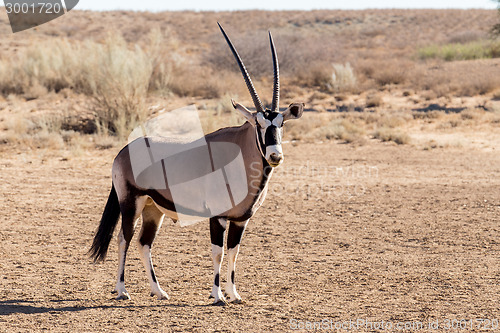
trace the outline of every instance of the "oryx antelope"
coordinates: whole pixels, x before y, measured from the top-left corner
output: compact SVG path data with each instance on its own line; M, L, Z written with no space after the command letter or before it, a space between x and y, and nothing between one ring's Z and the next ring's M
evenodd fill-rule
M174 186L181 186L184 193L208 193L199 206L188 207L182 214L209 217L214 272L213 287L210 297L215 298L214 304L224 304L228 302L241 303L241 298L235 288L235 265L242 237L248 222L262 204L267 193L268 183L274 168L283 162L282 139L284 122L302 117L304 103L292 103L284 112L279 112L279 71L277 54L270 31L269 37L274 69L273 97L271 109L265 109L259 98L245 67L235 48L219 23L220 29L236 60L241 71L257 111L251 111L242 105L233 101L233 105L247 120L242 126L220 129L201 138L206 145L196 145L197 141L191 143L195 148L187 150L178 149L190 143L172 143L165 138L141 137L130 143L120 151L114 161L112 169L112 188L90 251L94 260L104 260L112 235L121 213L122 223L118 238L119 261L117 283L114 291L118 294L117 299L130 299L124 283L124 275L126 256L138 218L142 214L142 226L138 241L143 263L150 283L151 293L161 299L167 299L168 295L160 286L154 272L151 256L151 247L165 215L176 222L180 217L179 206L190 206L189 200L179 204L174 197ZM237 172L223 171L232 206L213 215L215 204L223 198L212 193L219 193L215 183L203 183L204 189L189 188L189 182L179 185L174 183L168 177L149 177L159 170L161 176L171 171L176 172L182 177L196 169L196 172L209 173L225 163L209 151L208 159L198 158L207 148L213 150L216 145L221 143L236 145L242 158L242 171ZM170 159L157 159L150 165L142 169L139 175L133 170L135 161L131 151L142 144L143 150L159 152L173 149L180 152ZM229 260L226 286L227 302L220 288L220 267L224 254L223 245L226 228L228 230L227 247ZM230 188L228 179L236 180L239 188ZM163 186L156 186L155 181L161 182ZM241 197L236 201L235 198L239 192Z

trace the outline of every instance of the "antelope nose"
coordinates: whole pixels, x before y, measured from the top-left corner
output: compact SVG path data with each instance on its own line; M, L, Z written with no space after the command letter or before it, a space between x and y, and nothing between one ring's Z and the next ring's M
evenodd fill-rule
M270 155L270 159L272 162L277 164L278 163L283 159L283 155L282 154L272 153Z

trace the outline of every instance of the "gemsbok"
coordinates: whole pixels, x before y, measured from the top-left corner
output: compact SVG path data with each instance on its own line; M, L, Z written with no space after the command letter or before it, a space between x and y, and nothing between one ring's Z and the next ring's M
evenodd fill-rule
M282 139L284 122L302 117L304 103L293 103L281 113L279 109L279 94L280 90L278 58L271 33L269 37L274 70L273 91L271 109L265 109L259 98L248 73L238 53L222 27L218 25L238 64L257 111L251 111L241 104L232 101L233 107L247 119L242 126L219 129L193 142L176 142L167 138L143 136L133 141L123 148L115 158L112 168L112 187L100 223L89 252L95 261L104 260L115 228L121 213L122 223L118 238L119 263L116 287L117 299L130 299L129 294L125 288L124 277L126 256L138 218L142 213L142 226L138 240L139 249L149 282L152 296L156 295L160 299L168 299L167 293L160 287L154 271L151 256L151 247L165 215L175 222L187 218L209 219L214 274L212 290L210 296L216 305L242 302L235 286L235 265L242 237L249 220L263 203L274 168L283 163ZM224 236L228 228L227 242L228 266L226 288L227 300L220 289L220 268L224 254Z

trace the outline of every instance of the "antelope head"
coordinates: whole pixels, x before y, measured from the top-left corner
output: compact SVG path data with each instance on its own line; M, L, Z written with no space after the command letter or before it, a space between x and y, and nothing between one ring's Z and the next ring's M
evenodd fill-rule
M301 118L304 107L303 103L291 103L288 108L281 113L279 109L279 95L280 91L278 58L272 36L269 31L269 37L274 69L273 93L271 109L265 109L257 93L249 75L237 51L222 27L218 22L220 29L234 56L237 62L253 101L256 111L251 111L244 106L232 100L233 107L241 113L247 120L251 124L255 127L257 136L257 145L262 155L272 168L282 164L284 157L282 148L283 126L286 121Z

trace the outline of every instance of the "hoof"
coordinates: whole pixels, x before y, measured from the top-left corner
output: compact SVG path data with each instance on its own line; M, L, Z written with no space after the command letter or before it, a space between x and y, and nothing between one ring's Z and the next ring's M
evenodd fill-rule
M234 304L242 304L244 303L242 299L235 299L233 300L229 300L229 303Z
M226 301L222 299L218 301L212 303L212 306L224 306L228 305Z
M117 290L113 290L112 292L111 290L111 294L117 294L118 293Z
M167 293L164 292L159 295L155 294L156 293L151 292L150 296L152 297L157 296L157 299L160 300L168 300L170 299Z
M115 300L130 300L131 298L129 294L127 293L123 293L121 294L115 298L117 299Z

